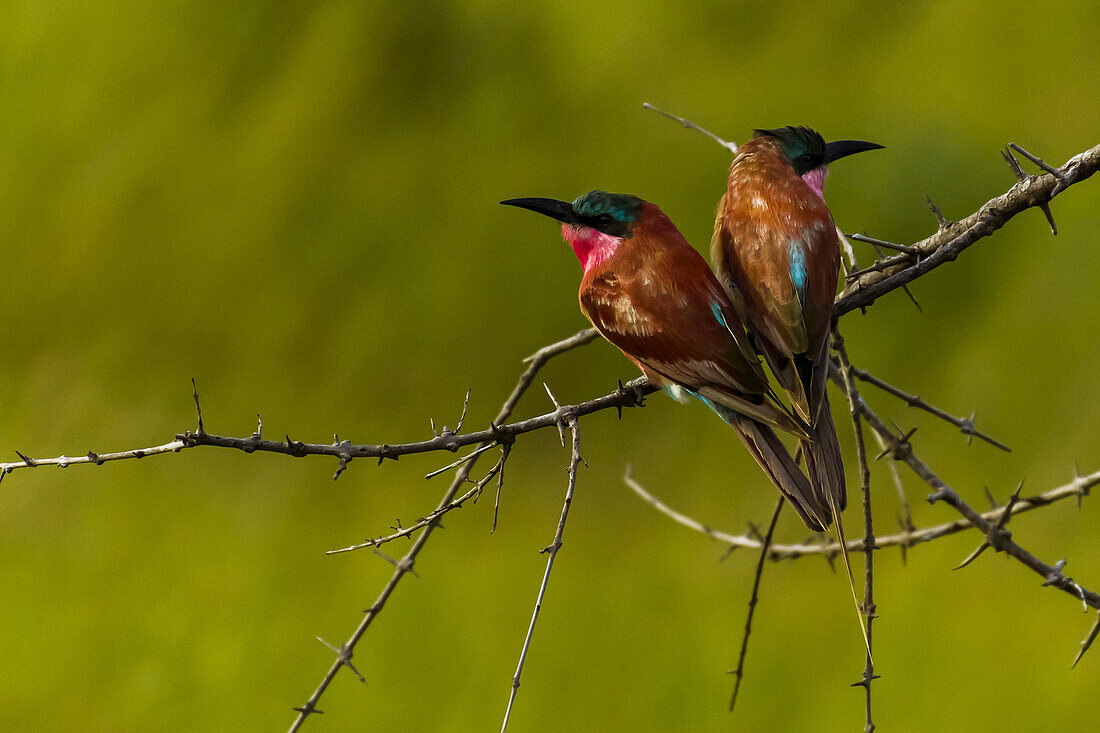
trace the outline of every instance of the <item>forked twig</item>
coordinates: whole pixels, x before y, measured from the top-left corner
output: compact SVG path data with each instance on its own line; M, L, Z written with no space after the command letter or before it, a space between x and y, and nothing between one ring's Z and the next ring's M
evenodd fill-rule
M340 647L341 651L305 704L295 709L298 713L290 728L290 733L299 730L309 715L319 712L316 705L341 668L348 665L356 646L373 621L378 615L404 575L411 570L416 559L439 522L439 513L422 526L422 531L408 551L396 565L395 571L375 601L364 613L364 617L348 641ZM504 423L511 414L520 398L530 386L545 363L556 356L591 340L578 339L578 335L539 350L529 361L528 366L522 374L511 394L504 403L492 425ZM460 488L468 481L469 475L480 456L476 456L458 467L454 478L438 504L436 512L440 512L453 502ZM570 414L575 421L576 415Z
M1010 453L1011 449L999 441L977 430L973 422L975 415L973 414L968 418L955 417L930 404L918 396L907 393L862 369L852 367L852 374L860 380L871 384L903 401L909 406L923 410L957 427L962 433L968 437L968 442L975 436L1000 449Z

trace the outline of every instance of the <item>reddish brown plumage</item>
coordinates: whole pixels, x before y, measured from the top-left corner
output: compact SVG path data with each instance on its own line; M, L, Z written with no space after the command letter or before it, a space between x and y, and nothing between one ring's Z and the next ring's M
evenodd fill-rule
M753 457L810 528L822 531L831 521L829 512L771 428L775 427L807 439L808 433L772 399L766 376L747 336L746 326L704 260L656 205L644 204L631 233L604 259L589 257L588 248L577 254L587 264L579 292L580 309L604 336L638 366L655 385L681 387L705 401L736 430ZM589 232L562 230L576 249L576 241L594 242Z
M798 414L809 424L815 424L824 389L824 371L818 368L826 365L828 339L839 268L839 245L831 214L820 197L813 192L791 166L774 137L757 137L741 146L730 170L727 191L721 201L710 252L719 280L727 285L738 309L755 333L759 334L758 343L784 389L788 391ZM791 247L802 249L806 284L800 293L791 278ZM813 364L813 385L804 383L805 376L791 358L798 354Z
M653 205L646 202L630 235L611 256L586 269L579 291L580 308L601 333L635 363L657 385L677 384L726 406L785 430L798 432L791 420L764 397L768 381L748 340L745 328L703 258L690 246L666 215Z
M581 310L606 339L619 348L655 385L667 388L672 396L685 401L687 394L702 400L738 433L753 457L810 528L821 531L831 522L828 506L823 504L772 428L779 428L808 441L809 430L775 398L749 337L746 324L704 260L657 207L631 195L592 191L571 203L545 198L510 199L501 203L535 211L562 222L562 235L570 244L585 270L578 295Z
M735 308L752 330L755 342L811 434L811 439L803 442L816 499L829 508L831 501L839 511L847 503L842 461L825 391L832 312L840 264L839 244L833 219L821 196L810 188L794 169L776 138L762 134L741 146L730 168L727 190L720 203L711 246L711 258L720 281L725 285Z

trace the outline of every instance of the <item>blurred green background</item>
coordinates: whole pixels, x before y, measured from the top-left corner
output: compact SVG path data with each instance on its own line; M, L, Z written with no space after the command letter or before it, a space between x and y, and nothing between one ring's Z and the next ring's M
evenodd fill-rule
M648 100L739 142L754 128L808 123L829 138L873 139L889 149L836 164L827 192L842 227L908 243L934 230L924 192L950 217L963 217L1014 181L997 150L1010 139L1057 164L1100 141L1100 6L1093 2L925 4L675 3L370 2L5 3L0 10L0 139L4 352L0 367L0 451L40 457L151 446L195 425L190 378L198 380L208 431L247 436L262 413L267 435L311 441L398 442L429 436L429 418L452 425L470 388L469 428L485 426L513 386L524 356L585 326L575 301L580 269L550 222L496 204L515 195L571 198L592 188L632 192L659 203L697 247L705 248L730 157L714 144L640 108ZM17 471L0 486L0 722L6 730L284 730L332 661L314 637L343 642L393 570L374 554L323 555L429 512L447 479L422 480L451 455L357 462L334 484L335 461L201 449L105 466ZM647 409L584 418L578 492L523 679L510 730L861 730L862 644L844 581L818 559L768 566L738 712L725 712L756 557L742 550L721 563L722 548L657 514L622 486L623 466L674 507L733 532L769 517L775 494L729 430L704 409L654 397ZM1052 207L1063 232L1054 239L1036 210L915 285L923 315L898 292L841 322L853 361L959 415L977 409L979 426L1014 447L1005 455L866 387L872 406L917 435L916 449L974 506L984 506L983 486L1003 500L1021 478L1036 493L1098 468L1100 180L1069 189ZM522 440L509 462L498 531L491 536L492 500L451 514L355 653L367 686L341 672L306 730L490 730L498 726L564 491L567 454L549 430ZM877 559L875 720L883 731L1069 729L1094 712L1100 681L1097 651L1071 673L1069 663L1093 618L1021 566L990 553L964 571L950 572L978 540L959 536ZM1067 574L1100 589L1100 506L1069 502L1013 520L1014 537L1047 562L1068 557ZM564 402L605 393L634 369L602 342L558 359L542 375ZM877 526L893 532L898 500L882 463L873 467ZM925 504L926 487L902 473L919 526L953 520L949 508ZM538 386L519 404L518 418L544 412L550 405ZM788 512L776 533L784 541L802 540L806 532ZM855 456L849 426L839 423L845 454Z

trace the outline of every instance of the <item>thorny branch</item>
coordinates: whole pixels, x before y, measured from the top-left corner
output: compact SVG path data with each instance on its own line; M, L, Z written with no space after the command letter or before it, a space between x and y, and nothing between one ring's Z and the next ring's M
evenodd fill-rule
M475 446L474 452L447 468L471 461L493 445L509 445L519 435L550 427L557 427L567 413L578 417L607 409L641 406L646 396L656 391L643 376L624 384L611 393L579 403L565 406L539 416L509 424L499 424L496 420L485 430L462 434L446 430L432 439L400 444L353 444L346 440L337 440L330 444L306 443L290 439L279 441L265 440L257 432L248 437L234 437L220 436L198 431L190 431L176 436L175 440L162 445L114 453L98 454L91 452L86 456L37 459L19 454L21 461L0 464L0 477L18 469L55 465L61 467L84 464L100 465L107 461L143 457L203 446L239 449L247 453L268 452L298 457L321 455L337 457L343 466L355 458L377 458L379 463L386 459L397 460L400 456L446 450L454 453L462 447ZM577 334L588 336L588 329Z
M847 548L852 551L862 549L867 553L870 568L871 550L894 545L907 547L975 527L985 535L984 543L1016 559L1045 578L1042 586L1054 586L1078 598L1086 608L1100 609L1100 596L1061 573L1067 561L1059 560L1053 566L1043 563L1011 539L1012 534L1003 528L1011 516L1073 496L1080 501L1092 487L1100 484L1100 471L1085 475L1077 474L1070 483L1032 497L1020 498L1019 488L1008 505L980 514L969 507L958 494L935 475L913 452L909 436L896 434L870 408L858 392L846 385L840 369L834 364L829 377L848 392L854 418L864 419L888 446L887 454L907 465L934 489L928 502L945 501L964 517L960 520L924 529L906 529L901 534L875 538L871 532L869 506L865 506L866 538L847 541ZM635 481L628 471L623 480L641 498L675 521L728 545L731 550L739 547L758 548L772 560L789 559L818 554L831 558L839 552L839 544L829 539L813 544L787 545L766 543L750 535L733 535L716 530L668 507ZM870 592L871 575L868 569L868 587L865 598L869 632L875 609ZM1098 634L1099 620L1083 642L1074 664L1078 662ZM875 675L869 661L863 680L857 684L868 687ZM868 731L873 729L868 698Z
M554 561L562 545L562 537L574 493L578 466L583 462L580 452L578 424L575 415L567 415L563 420L563 424L571 433L572 454L568 470L567 488L558 525L552 543L540 552L548 554L546 566L537 596L531 620L525 637L516 671L513 677L510 693L502 725L501 732L506 731L520 683L520 679L538 617L543 601ZM547 387L553 402L560 408L556 399Z
M928 403L918 396L909 394L862 369L850 367L851 373L855 378L873 385L905 402L911 407L924 410L959 428L962 433L968 436L968 443L975 436L1005 451L1011 451L1006 445L977 430L973 422L975 415L972 414L970 418L955 417Z
M894 459L905 463L913 472L930 486L933 491L928 497L929 503L944 501L982 532L991 546L998 552L1004 552L1044 577L1043 585L1056 587L1078 598L1085 605L1100 609L1100 595L1084 589L1077 583L1060 572L1066 561L1059 561L1052 566L1044 563L1013 541L1011 532L1003 528L1003 522L1013 514L1010 507L1004 510L994 510L991 517L980 514L963 501L956 491L939 478L914 452L908 436L896 434L867 404L857 393L854 401L861 415L874 430L881 435L888 445L890 454ZM835 382L842 381L835 369L831 370L830 377ZM1088 483L1088 477L1077 477L1074 483L1084 480L1090 486L1096 482Z
M675 522L703 534L732 549L761 549L760 539L750 534L736 535L712 528L668 506L642 486L628 472L624 477L624 482L641 499ZM1012 508L1011 516L1049 505L1071 497L1081 498L1088 495L1091 488L1100 484L1100 470L1091 474L1077 476L1069 483L1034 496L1021 498ZM874 540L876 548L895 547L907 548L971 529L975 526L965 517L954 521L925 528L913 528L909 531L878 537ZM792 544L772 543L767 554L770 560L792 560L807 556L823 555L831 559L840 553L839 543L826 536L822 541ZM861 551L864 546L864 538L847 540L848 551ZM979 515L986 520L994 523L1002 513L1003 509L995 509Z
M910 246L916 253L903 253L881 259L861 273L853 273L854 281L848 285L837 300L833 315L837 317L857 308L865 308L880 297L945 263L956 259L961 252L1003 226L1009 219L1028 208L1048 205L1053 198L1070 186L1091 177L1100 167L1100 144L1071 158L1062 166L1038 176L1028 176L1020 180L1005 193L990 200L971 215L957 222L943 222L935 234Z

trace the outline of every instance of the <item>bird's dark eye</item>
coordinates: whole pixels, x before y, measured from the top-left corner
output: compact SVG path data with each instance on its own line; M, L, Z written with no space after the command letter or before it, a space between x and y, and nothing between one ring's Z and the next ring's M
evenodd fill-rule
M606 214L600 214L596 219L596 223L598 228L605 228L609 227L614 223L614 219L610 215L605 213Z

